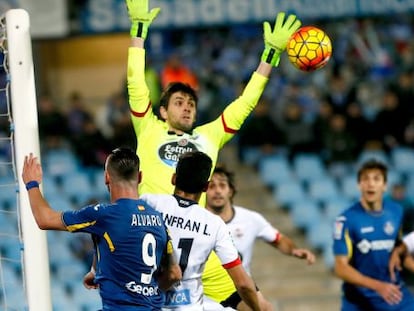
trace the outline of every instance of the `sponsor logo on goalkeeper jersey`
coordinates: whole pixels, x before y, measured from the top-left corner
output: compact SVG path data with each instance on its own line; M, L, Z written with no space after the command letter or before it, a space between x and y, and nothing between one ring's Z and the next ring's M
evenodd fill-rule
M191 142L186 139L182 139L178 141L169 142L160 146L158 150L158 154L161 160L166 164L171 167L175 167L178 161L179 157L183 154L187 152L196 151L198 150L196 146Z
M141 295L150 297L151 296L159 295L159 291L157 286L153 286L141 284L137 284L135 281L131 281L131 282L125 284L126 289L134 293L140 294Z

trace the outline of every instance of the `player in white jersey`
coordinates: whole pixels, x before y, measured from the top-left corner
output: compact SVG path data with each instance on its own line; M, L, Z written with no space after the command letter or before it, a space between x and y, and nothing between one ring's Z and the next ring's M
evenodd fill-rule
M245 269L250 274L250 266L255 239L261 239L276 248L284 254L297 257L306 260L309 265L315 263L315 256L311 251L301 248L297 248L292 240L275 228L259 213L242 207L233 205L233 200L236 190L233 173L229 171L223 166L217 166L214 170L207 191L207 204L206 208L223 219L229 228L236 246L241 257ZM240 297L229 287L229 291L227 294L228 299L222 301L222 305L244 310L242 305L240 305ZM259 292L259 301L263 310L273 310L272 306L264 298ZM207 275L203 275L203 284L211 282L211 286L218 285L216 278L209 278L211 271L206 271ZM226 291L227 287L223 284L222 290ZM225 282L227 278L218 278Z
M212 161L206 154L198 151L185 153L179 160L175 172L172 178L172 182L175 187L174 195L160 194L147 194L140 197L161 212L172 237L174 247L183 275L181 283L175 286L166 293L165 310L180 310L203 311L203 291L201 276L210 253L214 250L233 281L241 297L252 310L260 310L254 283L244 269L228 228L221 218L211 213L197 203L203 191L207 189L209 176L211 171Z
M404 268L411 272L414 272L414 262L413 258L414 254L414 231L411 232L404 236L400 242L398 246L395 247L392 253L391 257L389 261L389 269L391 277L391 280L395 282L396 278L396 271L400 271Z

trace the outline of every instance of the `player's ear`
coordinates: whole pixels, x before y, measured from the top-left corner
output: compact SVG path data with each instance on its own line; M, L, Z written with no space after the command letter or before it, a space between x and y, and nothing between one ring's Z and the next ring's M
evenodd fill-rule
M207 181L205 185L202 190L204 192L208 191L207 190L209 185L209 180L208 183Z
M108 171L105 171L104 177L105 181L105 185L109 185L110 177L108 173Z
M160 106L159 111L160 115L163 120L167 120L167 115L168 117L167 110L165 107L165 106Z
M140 184L142 180L142 171L139 171L138 174L138 184Z
M174 185L175 187L176 183L176 173L173 173L171 180L172 185Z

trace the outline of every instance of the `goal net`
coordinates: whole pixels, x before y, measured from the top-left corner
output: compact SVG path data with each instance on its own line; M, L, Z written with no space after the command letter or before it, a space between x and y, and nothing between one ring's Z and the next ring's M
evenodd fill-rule
M46 234L37 227L32 216L26 191L21 178L21 173L24 157L31 152L40 157L35 86L30 30L30 22L28 13L22 9L12 9L0 16L0 287L0 310L15 310L48 311L52 310L51 304L49 266Z

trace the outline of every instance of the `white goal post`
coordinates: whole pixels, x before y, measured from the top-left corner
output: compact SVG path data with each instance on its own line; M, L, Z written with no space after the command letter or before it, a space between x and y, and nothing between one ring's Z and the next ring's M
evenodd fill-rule
M46 233L38 228L32 215L25 186L21 179L23 161L25 156L31 152L40 157L36 96L30 30L30 23L29 14L24 9L11 9L5 13L7 45L10 74L10 89L12 106L12 115L15 141L14 146L15 152L17 176L19 184L19 200L21 224L24 249L23 253L25 289L30 311L51 311L52 307L50 285L49 264Z

